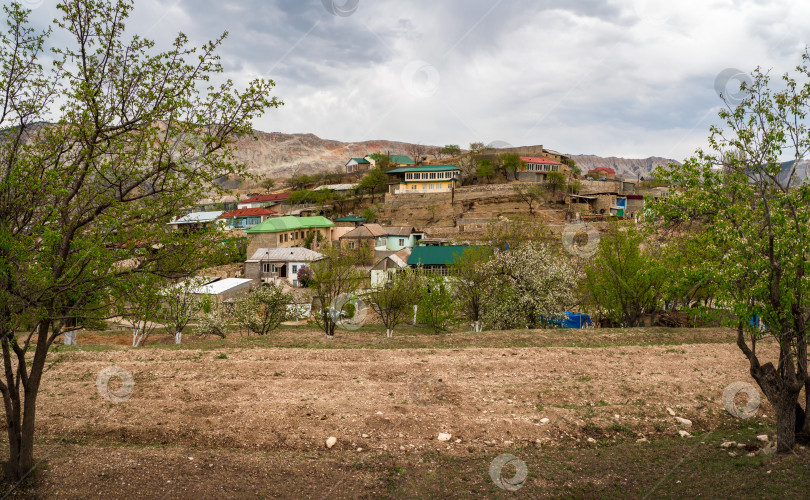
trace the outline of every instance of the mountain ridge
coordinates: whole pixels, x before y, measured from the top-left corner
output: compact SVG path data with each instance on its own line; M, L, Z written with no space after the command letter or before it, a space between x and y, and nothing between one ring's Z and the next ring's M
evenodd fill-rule
M289 177L296 175L317 173L342 168L351 157L360 157L376 152L395 154L409 154L414 147L436 148L432 146L382 139L348 142L321 138L311 133L299 133L263 132L258 130L253 133L257 140L247 137L239 138L236 142L236 159L245 163L249 172L260 176ZM603 157L595 155L572 154L568 156L574 159L584 173L599 166L613 168L619 176L630 177L648 176L656 166L678 161L656 156L641 159L614 157Z

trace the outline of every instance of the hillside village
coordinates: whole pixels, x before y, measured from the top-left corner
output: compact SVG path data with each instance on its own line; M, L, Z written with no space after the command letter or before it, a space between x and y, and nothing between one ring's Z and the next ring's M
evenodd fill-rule
M185 232L216 231L242 241L243 258L221 276L209 278L220 283L217 295L230 301L260 283L274 283L294 292L305 301L299 272L323 256L318 250L333 246L356 254L368 288L382 287L395 270L418 268L445 276L451 263L472 245L487 244L487 233L494 225L507 226L514 220L527 220L548 233L550 238L559 238L566 226L606 229L610 220L636 222L644 213L645 200L667 195L668 188L640 178L622 178L610 167L595 167L583 173L570 157L540 145L494 149L473 144L468 152L454 146L418 151L416 159L407 154L373 153L346 159L345 164L325 174L264 181L253 189L239 190L200 202L170 224L172 230Z

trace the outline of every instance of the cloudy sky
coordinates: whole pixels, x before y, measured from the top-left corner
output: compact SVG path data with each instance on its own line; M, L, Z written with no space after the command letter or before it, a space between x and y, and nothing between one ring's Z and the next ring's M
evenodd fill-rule
M503 142L513 145L540 144L563 152L633 157L662 156L681 160L703 144L721 103L716 91L727 82L732 93L741 76L758 65L780 74L798 64L807 42L810 3L793 0L683 0L675 3L656 0L395 0L137 0L129 29L166 45L179 30L199 44L228 29L230 34L222 53L228 76L241 83L255 77L271 78L286 106L269 112L254 125L262 131L310 132L324 138L352 141L388 139L435 145ZM53 19L55 0L26 0L39 24Z

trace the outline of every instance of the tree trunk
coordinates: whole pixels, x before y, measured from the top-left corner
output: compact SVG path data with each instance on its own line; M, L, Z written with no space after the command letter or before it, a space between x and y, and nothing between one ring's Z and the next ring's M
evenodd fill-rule
M177 331L175 334L175 343L177 344L181 344L182 338L182 333L181 331Z
M805 416L802 428L802 433L806 435L810 436L810 377L808 377L805 383Z
M774 405L774 409L777 417L777 453L787 453L791 451L795 443L796 417L796 402L789 397L785 397L780 400L778 405Z

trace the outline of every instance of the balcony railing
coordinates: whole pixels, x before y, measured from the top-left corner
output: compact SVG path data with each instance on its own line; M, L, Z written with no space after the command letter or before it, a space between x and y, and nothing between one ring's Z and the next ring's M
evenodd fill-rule
M418 194L441 193L449 193L453 190L450 188L438 188L436 189L420 189L416 190L406 189L395 189L393 194Z

